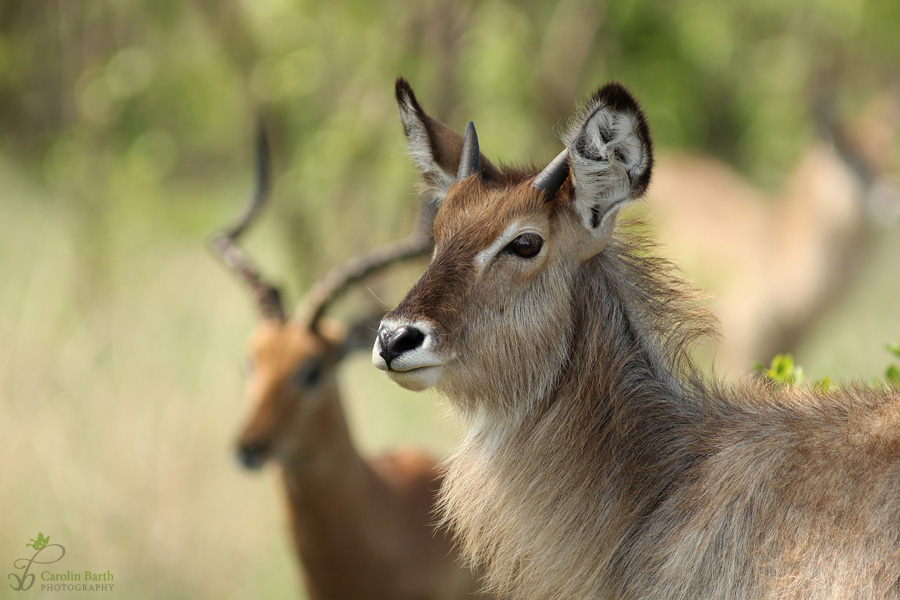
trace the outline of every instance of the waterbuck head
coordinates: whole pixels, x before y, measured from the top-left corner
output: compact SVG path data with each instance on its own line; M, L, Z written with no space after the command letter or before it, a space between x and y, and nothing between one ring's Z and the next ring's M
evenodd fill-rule
M261 322L251 337L247 359L247 396L254 407L239 437L237 451L238 460L247 468L259 468L270 458L282 461L291 461L328 444L320 437L334 434L333 428L325 427L316 421L316 415L324 409L341 412L336 371L340 361L355 349L370 348L377 320L365 314L347 329L324 316L333 303L355 283L390 265L427 254L431 247L430 233L431 223L425 214L414 237L409 240L381 247L354 258L328 274L314 286L293 318L288 318L279 291L265 280L236 243L264 205L269 191L269 152L264 130L260 128L257 144L257 183L244 212L233 226L213 236L210 245L228 267L236 272L251 290L261 317Z
M480 153L474 126L469 122L464 139L424 113L406 81L400 79L395 87L401 119L414 158L426 184L427 194L441 202L434 226L435 249L430 266L401 303L382 320L373 352L373 363L403 387L419 391L432 386L456 400L488 408L547 395L566 362L574 329L579 326L572 296L578 279L594 271L584 267L601 254L610 242L619 210L643 194L649 184L652 162L652 147L647 123L635 99L621 86L612 82L596 92L565 137L566 148L543 170L498 169Z

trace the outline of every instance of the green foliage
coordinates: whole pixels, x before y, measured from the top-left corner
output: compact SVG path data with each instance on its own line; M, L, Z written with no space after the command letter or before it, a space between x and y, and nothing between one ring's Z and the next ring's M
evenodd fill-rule
M754 369L767 379L773 382L778 386L794 386L804 384L805 380L803 368L795 363L791 354L779 354L772 359L771 364L767 367L760 362L754 363ZM896 364L892 363L886 368L883 380L876 378L870 381L871 387L880 387L886 384L890 386L900 386L900 367ZM824 393L839 386L826 376L817 380L811 384L815 390ZM887 344L886 349L893 355L900 358L900 342L892 344Z
M789 386L798 385L804 381L803 368L795 364L792 355L788 354L778 354L773 358L769 367L764 366L761 362L754 363L754 369L761 373L763 376L779 385L785 385Z
M391 81L400 72L411 78L431 110L457 127L471 116L489 119L496 126L480 128L495 156L507 160L531 159L535 144L551 154L557 146L552 136L534 136L569 116L573 103L608 78L621 78L645 100L659 145L710 149L771 185L816 129L811 99L829 80L839 84L835 99L841 107L853 107L889 80L900 57L900 46L890 42L900 22L898 3L875 0L817 0L811 3L628 0L602 6L584 0L455 2L440 0L411 4L394 1L370 6L363 2L163 2L69 3L63 8L47 0L7 5L0 13L0 113L5 149L54 183L81 183L70 201L89 204L88 191L113 196L114 190L96 190L97 182L118 177L152 186L201 180L243 164L242 146L257 108L265 109L279 133L277 153L289 184L315 198L321 211L351 191L362 194L370 180L402 178L401 140L392 109ZM358 187L348 180L362 168L365 182ZM382 193L378 201L396 209L392 194ZM375 191L398 190L383 180Z
M837 389L839 387L836 383L832 382L831 377L826 376L816 380L813 384L813 389L818 393L828 393L829 391Z
M898 369L897 365L892 364L886 369L885 380L889 383L893 385L900 385L900 369Z
M893 355L898 358L900 358L900 341L895 343L886 345L886 349Z
M889 385L896 386L900 386L900 368L896 363L891 363L887 368L885 372L885 380ZM895 357L900 358L900 342L886 345L886 349Z

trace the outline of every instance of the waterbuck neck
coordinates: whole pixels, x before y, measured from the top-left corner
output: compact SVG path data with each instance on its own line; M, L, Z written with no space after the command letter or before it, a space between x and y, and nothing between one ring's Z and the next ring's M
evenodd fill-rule
M442 496L448 523L459 530L465 555L486 563L491 584L504 588L515 581L514 589L531 591L534 597L594 597L598 589L614 589L618 547L638 531L671 486L696 460L695 424L703 417L703 390L685 353L692 338L706 331L706 324L692 313L689 299L665 262L643 256L641 245L616 241L599 255L583 264L571 290L572 319L567 360L552 391L527 415L498 419L482 413L475 421L468 436L451 461ZM572 549L593 549L591 557L572 557ZM666 303L656 301L660 285L669 289ZM589 588L573 589L574 582L590 582ZM524 554L521 539L533 540ZM567 560L565 569L554 562Z

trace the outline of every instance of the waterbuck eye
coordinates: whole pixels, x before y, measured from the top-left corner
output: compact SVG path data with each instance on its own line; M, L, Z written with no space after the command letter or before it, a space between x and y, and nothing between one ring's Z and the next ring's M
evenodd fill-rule
M537 233L525 233L518 236L506 247L506 251L522 258L531 258L536 256L540 251L543 245L543 240Z

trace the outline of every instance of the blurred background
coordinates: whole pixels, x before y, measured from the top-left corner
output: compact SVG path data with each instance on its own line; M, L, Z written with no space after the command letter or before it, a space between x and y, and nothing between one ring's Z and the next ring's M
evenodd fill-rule
M135 598L302 597L276 478L242 473L232 458L232 443L245 415L240 362L257 314L243 287L215 261L205 245L209 234L237 214L251 183L255 115L264 113L273 142L275 193L244 244L293 304L328 269L364 249L408 235L416 212L416 174L407 154L393 99L394 77L409 78L427 111L459 130L473 118L485 153L500 162L546 162L562 148L558 137L578 104L603 81L619 78L644 102L661 157L649 201L638 209L722 318L725 334L716 358L721 372L734 376L780 351L791 351L812 378L867 379L881 375L890 359L883 346L900 338L900 243L896 192L900 3L877 0L754 0L486 1L140 0L77 2L0 2L0 563L9 569L38 530L66 547L68 568L114 572L117 596ZM342 373L354 434L365 452L411 443L442 457L458 438L461 428L436 398L401 392L360 356L349 361ZM338 308L338 315L397 301L419 272L409 267L360 291ZM4 585L0 597L19 597Z

